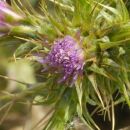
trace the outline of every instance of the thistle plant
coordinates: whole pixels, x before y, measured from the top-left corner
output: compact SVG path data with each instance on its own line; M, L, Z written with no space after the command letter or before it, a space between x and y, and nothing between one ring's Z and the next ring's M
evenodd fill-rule
M43 129L46 130L68 130L72 129L73 119L77 117L91 130L101 130L94 120L92 114L99 113L110 120L112 125L112 130L115 130L115 115L114 110L115 106L121 103L126 104L130 107L130 79L129 72L130 62L129 58L130 52L129 53L130 33L130 20L129 13L123 0L108 0L104 1L100 0L42 0L37 1L15 0L11 0L11 6L2 6L8 4L4 2L0 2L0 33L5 35L0 35L0 46L4 47L8 53L8 49L7 45L11 45L11 52L2 63L6 65L5 70L7 71L7 75L0 75L1 78L18 83L17 84L14 92L9 92L5 88L1 92L1 110L10 102L16 103L29 101L34 105L49 105L53 108L50 113L51 115ZM19 78L18 74L15 78L8 74L8 67L11 64L16 65L20 65L25 63L30 69L28 78L26 75L21 73L25 78ZM88 106L92 106L95 108L93 112L90 112ZM2 29L7 24L9 25L6 31ZM7 19L11 16L11 20Z

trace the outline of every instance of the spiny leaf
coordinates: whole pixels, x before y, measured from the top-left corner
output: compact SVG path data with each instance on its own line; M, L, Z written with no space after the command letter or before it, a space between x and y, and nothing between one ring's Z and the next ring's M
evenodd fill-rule
M98 85L97 84L95 75L89 75L88 77L91 83L92 83L92 87L93 86L96 93L101 103L103 108L105 107L102 97L99 90L98 89Z
M77 91L77 95L79 103L79 104L81 111L82 114L82 100L83 94L82 83L78 81L75 83L76 91Z
M106 65L117 68L120 68L120 65L116 63L116 62L109 58L103 58L102 63L104 65Z
M21 56L23 56L31 51L35 46L34 44L27 42L23 44L22 44L18 47L14 53L16 57Z
M92 64L94 65L91 65L88 69L94 72L95 73L105 76L105 77L110 79L115 80L115 79L112 75L105 71L105 69L101 68L99 68L96 64Z
M117 8L122 17L122 20L127 22L129 19L129 13L123 1L124 0L119 0L117 3Z
M123 94L126 101L130 108L130 98L127 90L126 85L121 82L120 81L120 85L119 83L121 93Z
M53 5L57 5L61 8L68 11L74 12L74 7L71 5L72 6L66 5L65 4L60 2L57 0L48 0L51 1L53 3L55 4Z

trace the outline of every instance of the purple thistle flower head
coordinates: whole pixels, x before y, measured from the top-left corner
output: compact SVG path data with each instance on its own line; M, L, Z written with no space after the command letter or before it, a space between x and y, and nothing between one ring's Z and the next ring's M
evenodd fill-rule
M58 81L61 82L67 81L67 82L71 80L71 83L75 81L80 74L82 74L84 62L84 54L83 50L77 42L71 36L67 36L62 39L60 39L54 42L54 44L50 52L46 57L44 61L49 67L50 68L54 68L55 71L52 72L57 73L59 73L64 76Z

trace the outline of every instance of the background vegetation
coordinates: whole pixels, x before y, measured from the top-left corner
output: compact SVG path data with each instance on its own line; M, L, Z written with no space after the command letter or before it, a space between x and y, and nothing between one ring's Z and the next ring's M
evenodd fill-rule
M130 62L129 54L130 56L130 19L129 15L130 7L130 2L127 0L124 1L120 0L96 0L98 1L90 0L78 0L80 1L72 0L27 0L12 0L7 2L11 5L10 10L11 10L18 14L21 18L17 19L9 14L5 15L6 20L4 21L5 25L0 26L0 129L3 130L40 130L44 129L49 130L66 130L77 129L94 130L98 129L107 130L116 130L122 127L128 126L130 122L129 122L130 90L129 74ZM38 62L37 58L42 56L43 58L48 54L56 39L67 35L82 39L82 43L86 58L85 61L83 76L78 78L73 87L69 87L69 85L63 84L58 84L56 81L59 75L52 73L45 73L41 71L44 67L44 65Z

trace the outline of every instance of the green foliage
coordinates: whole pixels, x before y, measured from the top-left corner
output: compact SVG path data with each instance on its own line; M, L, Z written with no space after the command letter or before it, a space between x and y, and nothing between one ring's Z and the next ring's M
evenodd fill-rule
M1 61L0 66L0 81L1 79L0 88L0 100L5 103L4 105L8 104L11 101L19 102L20 101L25 102L29 100L36 105L53 105L53 114L44 128L44 130L58 130L71 129L66 126L77 116L81 119L83 123L89 127L89 129L100 129L96 124L88 110L87 104L94 106L97 111L95 112L101 112L105 116L106 112L108 117L112 122L112 130L114 130L115 125L114 106L120 103L124 103L130 106L130 62L129 58L130 52L129 50L130 46L130 20L129 13L123 0L100 0L96 1L92 0L31 0L12 0L11 3L13 10L24 17L14 25L12 25L12 21L10 27L6 30L7 32L1 30L2 35L0 35L0 55ZM84 74L77 79L72 88L66 83L61 84L57 83L58 75L45 72L41 72L41 68L39 63L34 64L36 61L36 54L40 55L44 58L51 48L55 39L66 36L66 35L70 35L79 41L84 51L85 57ZM5 90L13 84L14 90ZM3 105L2 103L0 110L2 110ZM9 25L11 21L7 21Z

